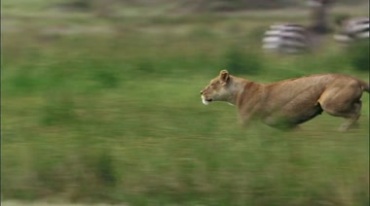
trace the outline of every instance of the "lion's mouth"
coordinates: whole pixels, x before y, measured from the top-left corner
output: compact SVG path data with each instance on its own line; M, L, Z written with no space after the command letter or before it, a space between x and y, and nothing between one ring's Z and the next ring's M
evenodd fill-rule
M211 99L213 98L206 98L206 97L202 95L201 97L202 101L203 104L207 105L214 100Z

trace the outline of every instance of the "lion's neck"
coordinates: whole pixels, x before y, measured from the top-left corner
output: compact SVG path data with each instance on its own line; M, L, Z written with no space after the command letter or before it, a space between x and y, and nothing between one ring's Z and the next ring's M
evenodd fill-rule
M260 90L262 89L262 85L258 83L244 79L236 77L232 77L231 80L231 84L230 88L231 94L230 98L228 102L238 107L241 107L247 101L252 98L251 94L256 94L255 92L256 90Z

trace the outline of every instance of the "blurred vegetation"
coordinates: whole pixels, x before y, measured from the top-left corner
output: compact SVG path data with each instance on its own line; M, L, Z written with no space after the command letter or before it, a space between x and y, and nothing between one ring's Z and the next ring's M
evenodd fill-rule
M225 65L224 67L228 69L228 71L236 75L244 74L248 74L251 75L261 73L261 71L263 67L263 61L259 54L256 53L249 50L251 48L245 48L245 49L238 47L234 47L226 49L225 56Z
M362 40L358 42L354 42L353 44L349 45L349 47L347 51L348 52L348 56L351 66L355 69L362 71L369 71L370 65L370 54L369 41L367 40Z
M83 10L88 9L97 8L97 5L101 6L104 5L114 7L118 4L124 5L145 6L150 6L164 4L174 4L181 8L186 8L195 11L235 11L242 10L265 9L275 9L280 8L291 7L304 6L307 2L304 0L300 1L290 0L277 0L273 1L269 0L174 0L176 1L170 0L108 0L70 0L65 4L72 7ZM358 0L354 1L344 0L338 0L335 2L339 4L358 3L363 3L367 0Z
M302 125L302 131L282 133L259 123L245 130L238 125L235 109L227 104L215 103L207 107L201 104L199 92L222 69L228 69L233 73L259 82L269 82L316 73L337 72L354 75L364 80L368 79L368 69L363 60L366 50L357 49L353 52L333 43L330 36L317 53L298 56L280 56L261 53L258 35L262 28L279 19L303 21L302 17L283 13L273 14L275 18L269 18L270 12L250 16L207 14L176 16L126 16L103 20L97 16L72 15L64 16L55 11L43 11L45 16L52 12L52 18L39 18L39 14L5 13L2 28L2 147L1 194L3 199L38 200L59 200L75 202L101 202L114 203L121 202L130 205L272 205L301 206L324 205L347 206L369 204L369 109L369 94L364 94L360 127L347 133L337 133L336 129L342 120L325 114ZM24 21L26 15L30 15L35 21ZM35 10L42 7L33 4Z

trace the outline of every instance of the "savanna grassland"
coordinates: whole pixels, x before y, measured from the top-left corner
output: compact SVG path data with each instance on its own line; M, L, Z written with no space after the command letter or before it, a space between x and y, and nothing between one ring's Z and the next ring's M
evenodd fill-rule
M46 6L45 0L23 1L8 1L3 3L2 18L2 34L1 89L2 95L1 190L2 200L7 200L91 203L116 203L128 205L182 205L299 206L369 206L369 94L364 94L360 127L345 133L336 132L343 119L324 114L302 125L302 131L282 132L257 123L246 130L238 126L235 107L217 102L208 106L201 104L199 92L222 69L227 69L233 74L262 82L269 82L316 73L339 72L369 80L368 47L345 48L334 43L328 36L314 54L287 56L280 56L263 53L260 48L260 38L265 28L273 22L288 21L303 23L307 22L305 10L261 11L230 13L193 13L162 12L153 8L125 9L110 17L78 12L63 12ZM366 14L366 6L348 10L352 14Z

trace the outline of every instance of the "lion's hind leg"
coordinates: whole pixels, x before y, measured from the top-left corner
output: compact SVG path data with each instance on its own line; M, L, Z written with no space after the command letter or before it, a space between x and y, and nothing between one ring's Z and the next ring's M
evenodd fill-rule
M340 126L339 131L345 131L355 125L360 116L361 110L361 100L362 92L358 88L353 85L349 85L344 88L336 88L325 92L319 100L319 102L324 111L331 115L346 118L345 122Z
M360 116L361 106L362 105L361 101L357 101L359 102L353 102L351 110L346 113L343 114L343 117L346 119L344 123L339 127L339 131L346 131L351 128L357 125L357 120L358 120Z

